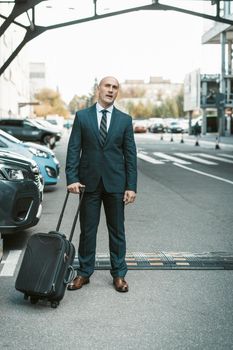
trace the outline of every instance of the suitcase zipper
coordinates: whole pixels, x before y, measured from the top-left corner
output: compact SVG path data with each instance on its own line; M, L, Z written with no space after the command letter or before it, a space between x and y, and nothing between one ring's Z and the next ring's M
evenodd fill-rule
M51 287L46 291L42 294L46 294L49 297L53 295L56 291L56 283L55 283L59 272L61 269L62 264L63 266L64 259L62 257L65 253L65 247L64 250L62 245L61 244L61 249L57 259L58 262L59 260L59 265L58 265L56 270L54 272L53 276L51 278ZM62 241L62 238L60 234L58 234L57 238L61 240L59 241Z

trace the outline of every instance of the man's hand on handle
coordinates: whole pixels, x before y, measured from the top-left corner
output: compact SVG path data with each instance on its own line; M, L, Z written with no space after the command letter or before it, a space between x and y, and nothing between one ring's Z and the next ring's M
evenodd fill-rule
M136 197L136 193L135 192L130 190L126 190L124 194L124 198L123 201L124 201L126 205L134 202ZM74 183L67 186L67 190L71 193L80 193L80 189L85 187L86 186L78 182L76 183Z
M136 193L135 192L130 190L126 190L124 194L124 197L123 201L124 201L126 205L130 203L133 203L134 202L136 197Z
M86 188L84 187L86 186L78 182L74 183L73 183L67 186L67 190L71 193L78 193L76 194L80 193L80 189L82 188Z

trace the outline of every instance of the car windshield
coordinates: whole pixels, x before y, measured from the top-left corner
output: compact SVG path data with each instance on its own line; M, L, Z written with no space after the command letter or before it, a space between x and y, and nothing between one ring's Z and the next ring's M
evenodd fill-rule
M19 140L13 136L7 133L2 130L0 130L0 136L6 139L11 141L12 142L19 144L20 144L23 142Z
M36 120L36 123L41 125L45 127L51 127L51 123L50 123L45 120L38 120L40 119Z
M30 119L30 124L34 124L33 125L40 128L41 126L41 124L35 120Z
M57 129L57 125L55 125L51 123L46 120L42 119L41 120L39 119L35 120L32 121L37 124L38 126L38 124L43 127L51 130L51 129L56 131Z

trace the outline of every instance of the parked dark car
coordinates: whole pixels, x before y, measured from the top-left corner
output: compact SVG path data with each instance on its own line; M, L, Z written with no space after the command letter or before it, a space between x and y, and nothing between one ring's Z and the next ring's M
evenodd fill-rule
M10 233L31 227L37 224L40 218L42 210L43 186L43 180L36 162L27 158L11 152L0 151L0 232L4 234Z
M55 125L52 124L46 120L41 118L36 118L38 119L29 119L30 121L31 122L36 125L37 124L39 124L39 128L41 126L46 129L54 132L55 134L56 141L58 141L60 140L62 135L62 130L61 132L60 128Z
M154 123L150 125L148 129L150 131L148 132L155 133L163 133L165 132L165 128L164 128L163 124L159 123Z
M53 149L55 147L57 138L57 133L53 130L45 127L40 124L28 119L19 119L5 118L0 120L0 129L14 136L22 141L30 141L39 142Z

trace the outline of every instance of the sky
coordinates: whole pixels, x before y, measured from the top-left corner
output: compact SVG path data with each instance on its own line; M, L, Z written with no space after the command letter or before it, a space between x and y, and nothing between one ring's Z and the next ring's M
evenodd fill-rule
M90 93L96 77L98 81L104 76L113 75L122 83L127 79L143 79L146 83L151 76L160 76L173 82L183 82L186 74L200 67L202 73L219 73L221 53L219 45L201 45L201 39L204 29L212 23L208 20L171 11L142 11L98 20L49 31L45 33L28 43L26 49L28 60L32 62L46 62L46 83L48 87L54 89L58 88L64 101L69 103L75 94L80 95Z

